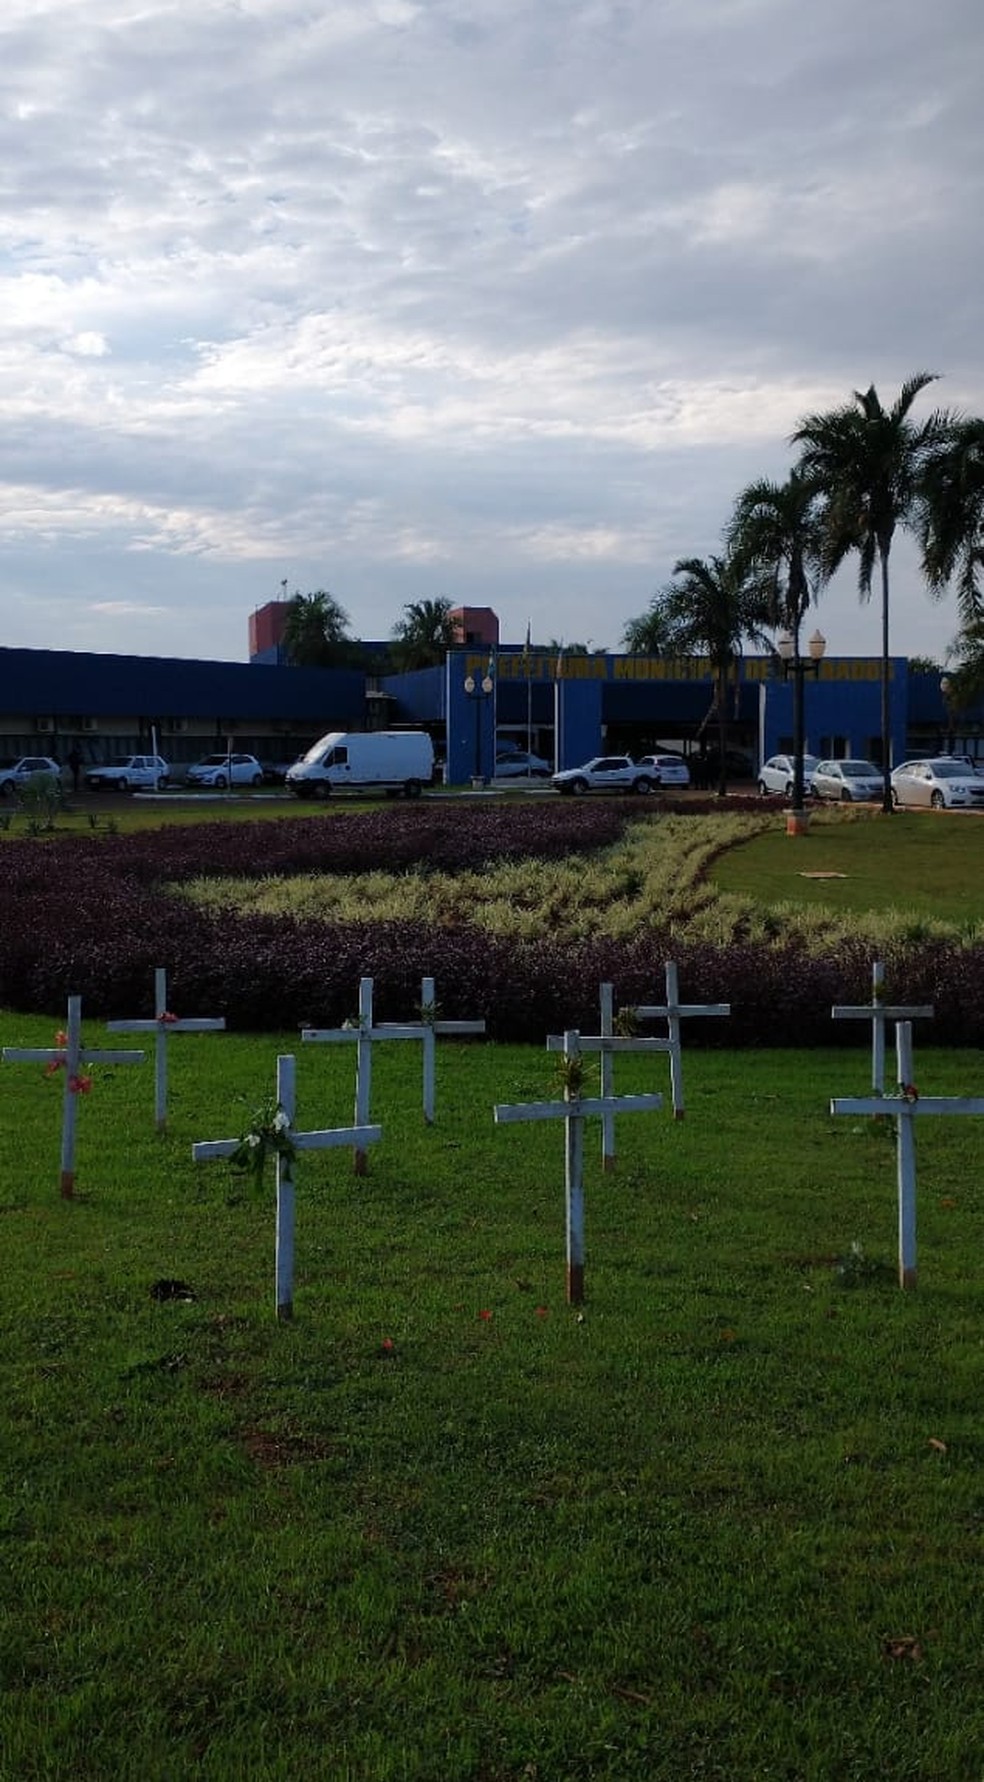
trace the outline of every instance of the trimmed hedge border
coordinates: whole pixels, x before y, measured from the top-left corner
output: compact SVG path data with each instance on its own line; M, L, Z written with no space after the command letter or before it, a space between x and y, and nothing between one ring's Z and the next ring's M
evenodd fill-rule
M541 1044L546 1033L570 1027L597 1031L599 983L612 981L618 1006L660 998L667 958L677 960L685 1000L732 1003L730 1021L693 1023L686 1043L720 1048L789 1045L854 1046L871 1043L865 1023L832 1023L830 1006L870 1000L873 946L860 942L819 957L788 943L687 944L658 929L625 942L597 939L574 947L544 939L525 944L465 927L435 929L423 923L325 925L283 917L233 917L202 911L168 894L167 885L199 877L426 868L454 871L508 858L553 858L610 847L630 821L720 810L716 799L689 804L581 803L545 807L420 805L259 825L245 823L160 829L131 836L4 841L0 849L0 907L3 911L0 1003L9 1009L61 1015L69 993L82 995L85 1015L103 1019L150 1014L154 968L167 966L171 1007L183 1015L224 1014L230 1026L255 1032L337 1024L356 1013L359 977L375 979L375 1006L381 1019L408 1019L418 1009L421 978L433 976L447 1018L485 1017L489 1038ZM920 1027L919 1044L978 1045L984 1035L984 950L947 942L880 948L892 1000L935 1005L937 1019ZM762 808L757 800L728 799L728 811Z

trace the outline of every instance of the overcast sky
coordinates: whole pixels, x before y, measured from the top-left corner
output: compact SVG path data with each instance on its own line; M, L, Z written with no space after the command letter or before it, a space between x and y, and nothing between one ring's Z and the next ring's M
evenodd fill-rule
M737 491L758 476L786 477L798 419L874 382L886 403L917 370L942 376L918 404L984 412L981 81L984 10L975 0L414 0L5 0L0 25L0 643L244 660L249 612L286 591L331 590L361 638L388 637L407 601L440 596L498 611L504 640L565 638L614 647L681 556L714 553ZM941 658L956 628L953 603L931 604L904 544L894 576L892 648ZM853 567L824 595L816 616L834 653L878 653L878 603L859 607Z

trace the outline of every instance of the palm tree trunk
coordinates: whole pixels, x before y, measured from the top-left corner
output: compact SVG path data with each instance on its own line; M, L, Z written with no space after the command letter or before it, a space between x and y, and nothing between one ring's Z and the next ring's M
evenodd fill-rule
M727 686L726 669L720 669L717 680L719 766L717 796L724 799L727 791L726 744L727 730Z
M892 814L893 810L891 778L890 665L889 646L889 582L888 549L881 551L882 611L881 713L883 794L882 799L882 809L885 814Z

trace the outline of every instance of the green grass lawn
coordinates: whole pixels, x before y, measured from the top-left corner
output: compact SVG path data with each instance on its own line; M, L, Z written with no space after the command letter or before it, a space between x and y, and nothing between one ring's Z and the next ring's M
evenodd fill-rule
M895 1288L895 1157L889 1123L829 1118L828 1098L866 1090L867 1051L686 1055L687 1117L627 1116L618 1122L618 1170L602 1177L596 1124L587 1137L587 1302L581 1315L564 1303L563 1135L558 1127L494 1127L492 1105L552 1095L553 1061L534 1049L446 1044L439 1049L437 1124L422 1126L418 1049L378 1048L372 1108L385 1133L362 1180L342 1152L299 1161L295 1322L273 1320L273 1189L255 1195L224 1164L193 1165L193 1140L234 1135L271 1088L277 1052L297 1051L300 1121L343 1124L352 1114L352 1055L276 1035L174 1039L169 1133L154 1133L151 1070L100 1070L79 1111L78 1200L58 1200L59 1087L30 1065L0 1065L0 1228L4 1236L0 1776L10 1778L396 1782L566 1782L570 1778L979 1779L983 1771L982 1423L980 1123L928 1119L920 1131L920 1287L907 1295ZM979 1055L934 1051L919 1079L923 1092L979 1093ZM618 1089L666 1088L664 1061L617 1060ZM4 1044L50 1044L51 1021L7 1014L0 1021ZM158 1304L150 1290L163 1277L189 1283L194 1299ZM857 1243L868 1266L838 1269Z
M777 824L718 855L709 874L718 890L747 897L765 905L790 903L830 909L836 916L889 908L944 921L961 928L980 921L984 912L984 825L975 816L957 812L898 812L889 817L867 813L852 820L836 812L815 818L806 837L788 838ZM829 878L810 874L844 875Z

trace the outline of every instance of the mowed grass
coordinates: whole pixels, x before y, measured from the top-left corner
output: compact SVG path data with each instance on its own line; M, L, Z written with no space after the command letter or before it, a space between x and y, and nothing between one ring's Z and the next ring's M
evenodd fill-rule
M223 1163L193 1164L193 1140L236 1135L271 1087L277 1052L296 1051L302 1124L344 1123L352 1112L352 1052L235 1034L172 1040L169 1132L154 1133L151 1069L99 1069L79 1112L77 1201L57 1198L60 1087L29 1064L0 1065L0 1228L4 1235L0 1774L5 1778L329 1778L333 1782L566 1782L566 1778L977 1778L982 1774L983 1480L980 1122L927 1120L920 1127L920 1287L905 1295L894 1286L895 1156L890 1123L829 1117L829 1096L865 1092L868 1052L686 1054L687 1115L620 1118L617 1171L601 1175L597 1123L589 1124L586 1150L587 1298L582 1314L564 1304L563 1138L560 1126L495 1127L492 1106L555 1094L552 1061L540 1050L446 1043L439 1047L437 1124L423 1127L417 1047L375 1050L373 1112L385 1131L362 1180L345 1153L303 1156L298 1167L296 1320L273 1320L273 1187L256 1196ZM922 1092L980 1092L978 1055L934 1051L919 1074ZM665 1060L618 1059L618 1089L665 1088ZM0 1017L3 1044L49 1044L50 1020ZM150 1289L164 1277L188 1283L195 1298L158 1304ZM836 1264L858 1244L865 1262L844 1285Z
M749 898L763 905L791 904L830 910L834 916L892 909L966 928L981 921L984 910L984 823L972 812L906 812L891 815L833 812L815 816L806 837L789 838L778 825L737 844L716 858L709 872L710 881L720 892Z

